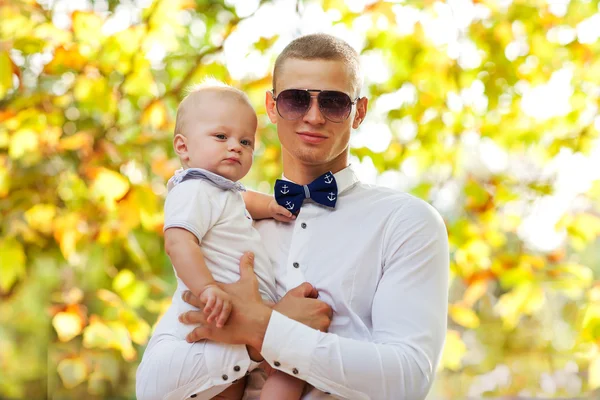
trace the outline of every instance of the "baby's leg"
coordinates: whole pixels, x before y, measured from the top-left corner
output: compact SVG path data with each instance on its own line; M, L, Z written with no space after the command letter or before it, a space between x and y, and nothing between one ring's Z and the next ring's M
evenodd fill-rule
M234 383L225 390L216 396L211 399L213 400L241 400L243 396L246 383L246 379L245 377L241 379Z
M270 374L261 392L260 400L299 400L304 389L305 382L281 371L276 370Z

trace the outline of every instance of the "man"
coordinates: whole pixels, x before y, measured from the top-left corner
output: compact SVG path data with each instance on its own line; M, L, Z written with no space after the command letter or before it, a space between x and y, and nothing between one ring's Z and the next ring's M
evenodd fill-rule
M266 360L271 366L312 384L303 399L327 398L329 394L348 399L424 399L431 386L443 345L447 325L448 255L447 234L442 219L428 204L407 194L361 183L349 165L349 142L352 129L357 129L366 116L368 99L360 96L361 80L358 55L346 42L328 35L317 34L300 37L289 44L277 59L273 76L273 91L266 94L266 106L270 120L276 124L282 148L283 173L287 184L284 193L296 183L310 196L311 182L322 180L330 182L333 173L337 190L333 186L327 197L336 203L333 209L306 198L296 220L289 224L264 219L256 224L275 268L278 287L287 294L271 309L260 301L249 257L242 258L240 282L222 287L233 296L233 311L225 327L218 329L206 323L202 312L189 312L181 316L182 322L202 324L187 337L190 342L205 339L234 345L214 363L215 384L226 384L238 376L227 372L243 366L242 374L253 367L246 348L254 361ZM191 304L202 307L197 298L188 293L183 298ZM327 303L334 312L329 326L330 309L320 301Z

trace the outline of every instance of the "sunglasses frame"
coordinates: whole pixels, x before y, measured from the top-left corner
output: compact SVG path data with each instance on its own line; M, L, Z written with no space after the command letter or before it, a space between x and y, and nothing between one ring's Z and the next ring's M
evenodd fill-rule
M353 107L361 97L359 96L353 100L350 96L343 92L335 90L304 89L300 89L290 88L292 89L287 89L280 92L279 95L284 92L291 90L304 91L310 93L311 101L313 97L314 97L312 93L317 93L317 103L320 112L324 118L333 123L341 123L348 119L351 113ZM327 117L326 113L322 111L321 105L319 101L319 95L324 92L332 92L341 93L347 96L351 100L350 105L350 110L345 118L339 121L334 121ZM278 113L283 119L291 121L299 119L305 116L311 107L311 103L303 114L296 118L292 119L285 118L281 113L277 101L279 96L275 96L275 90L272 88L271 92L273 100L276 102L276 108Z

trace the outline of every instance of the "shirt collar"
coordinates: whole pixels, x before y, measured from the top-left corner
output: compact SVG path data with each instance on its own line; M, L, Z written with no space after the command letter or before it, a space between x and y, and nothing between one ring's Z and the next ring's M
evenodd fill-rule
M174 175L169 180L167 186L169 191L178 184L186 180L193 179L201 179L207 181L220 188L225 190L246 191L245 187L241 183L232 181L224 177L207 170L199 168L190 168L184 169L182 168L175 171Z
M359 180L354 171L351 165L341 170L334 174L338 190L338 195L342 194L342 193L351 188L359 182ZM285 177L283 174L281 179L296 183Z

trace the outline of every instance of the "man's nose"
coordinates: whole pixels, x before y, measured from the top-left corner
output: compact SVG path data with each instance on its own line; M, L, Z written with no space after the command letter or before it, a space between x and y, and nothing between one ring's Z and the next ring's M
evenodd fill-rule
M309 108L304 116L303 120L308 123L313 124L324 124L326 121L324 117L319 108L317 96L312 94L310 103Z

